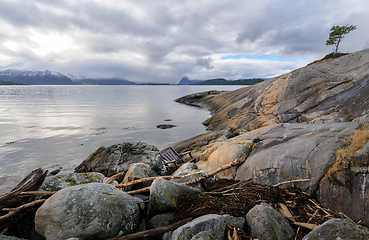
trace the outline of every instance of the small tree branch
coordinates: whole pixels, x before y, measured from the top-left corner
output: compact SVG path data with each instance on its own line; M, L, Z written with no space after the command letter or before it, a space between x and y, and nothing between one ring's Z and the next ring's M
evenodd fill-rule
M116 185L112 185L115 187L120 188L125 187L136 184L143 182L150 181L160 178L167 179L165 180L172 179L178 179L185 178L190 176L199 174L201 172L196 172L181 176L158 176L145 178L129 182L125 183L123 183Z

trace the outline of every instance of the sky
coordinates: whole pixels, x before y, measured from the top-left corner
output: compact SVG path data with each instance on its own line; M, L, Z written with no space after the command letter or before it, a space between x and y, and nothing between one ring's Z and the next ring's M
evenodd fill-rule
M369 48L369 0L208 0L53 0L0 0L0 69L48 70L90 78L116 77L138 82L177 83L183 77L201 80L216 78L232 80L243 78L268 78L286 73L323 57L334 50L333 46L326 46L324 42L328 39L331 26L339 25L354 25L358 28L345 36L340 46L340 52L354 52Z

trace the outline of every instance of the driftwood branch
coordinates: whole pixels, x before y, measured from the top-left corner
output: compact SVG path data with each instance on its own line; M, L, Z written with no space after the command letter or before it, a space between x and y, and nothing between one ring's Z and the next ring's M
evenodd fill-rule
M158 228L152 229L145 231L127 235L121 237L108 239L109 240L127 240L144 239L158 235L164 234L166 232L174 230L187 223L192 220L192 218L188 218L183 220L182 220L170 225Z
M190 185L198 183L207 179L222 171L226 170L230 168L238 165L244 162L246 158L242 157L238 159L237 159L232 162L221 167L216 170L209 173L199 178L183 183L180 184L185 185ZM126 192L128 194L132 195L149 191L150 189L150 187L146 187L144 188L132 191Z
M35 191L39 189L43 182L48 172L48 171L43 172L43 170L41 169L36 169L30 173L13 189L8 193L2 196L0 196L0 209L4 208L5 207L12 207L16 205L21 201L24 196L20 196L22 192L31 191Z
M275 185L272 186L274 187L278 187L282 185L293 183L300 182L304 182L312 180L310 179L296 179L298 180L293 180L279 183Z
M41 205L46 199L40 199L20 206L14 209L11 210L14 210L5 215L1 216L0 217L0 224L5 223L3 222L7 221L23 210L30 207Z
M244 159L246 158L243 157L239 158L230 163L223 166L219 168L214 171L210 172L207 174L201 177L181 184L186 185L190 185L198 183L207 179L208 178L209 178L220 172L224 171L230 168L238 165L243 163L246 160Z
M201 172L195 172L186 175L180 176L159 176L144 178L138 180L132 181L126 183L122 183L117 185L113 185L114 187L119 188L125 187L136 184L143 182L150 181L160 178L167 179L165 180L172 179L178 179L185 178L190 176L199 174ZM108 181L105 182L108 183Z
M112 182L120 177L125 174L125 172L121 172L119 173L114 175L109 178L105 183L107 184L111 184Z
M254 178L250 178L248 179L239 181L238 183L233 184L229 186L214 190L213 192L204 192L205 194L210 195L217 195L215 196L222 195L228 195L226 194L235 190L235 189L239 189L250 183L249 182Z

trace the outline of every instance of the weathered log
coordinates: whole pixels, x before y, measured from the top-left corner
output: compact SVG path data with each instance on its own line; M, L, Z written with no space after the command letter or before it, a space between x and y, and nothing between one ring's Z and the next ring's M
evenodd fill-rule
M222 171L226 170L230 168L238 165L244 162L246 158L242 157L238 159L237 159L230 163L221 167L216 170L209 173L201 177L187 182L181 183L183 185L190 185L198 183L207 179ZM149 191L150 189L150 187L146 187L144 188L132 191L126 192L128 194L132 195Z
M193 219L191 218L187 218L167 226L162 227L148 230L141 232L136 233L123 236L122 237L106 239L109 240L127 240L144 239L155 236L163 234L166 232L174 230L187 223Z
M21 192L31 191L35 191L39 189L43 182L48 172L48 171L43 172L43 170L41 169L36 169L30 173L13 189L8 193L2 196L0 196L0 209L4 208L5 207L12 207L18 205L16 204L23 200L23 196L20 196Z
M126 183L122 183L117 185L113 185L114 187L119 188L125 187L136 184L143 182L150 181L160 178L167 179L165 180L174 179L178 179L185 178L190 176L199 174L201 172L195 172L186 175L180 176L159 176L144 178L133 181L128 182ZM108 183L108 181L105 182Z
M17 214L23 210L27 208L39 205L40 205L47 199L40 199L20 206L16 208L12 211L5 215L1 216L0 217L0 224L1 224L9 220Z

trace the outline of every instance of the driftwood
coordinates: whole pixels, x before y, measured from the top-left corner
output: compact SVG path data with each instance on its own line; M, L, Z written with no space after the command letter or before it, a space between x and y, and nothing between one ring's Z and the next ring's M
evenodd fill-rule
M190 185L198 183L207 179L222 171L226 170L230 168L238 165L244 162L246 158L242 157L238 159L237 159L232 162L221 167L216 170L209 173L199 178L183 183L180 184L185 185ZM150 187L146 187L141 189L125 192L128 194L132 195L149 191L150 189Z
M273 187L278 187L282 185L293 183L302 182L311 181L311 179L295 179L297 180L292 180L284 182L283 182L273 185Z
M8 193L2 196L0 196L0 210L5 207L13 207L17 205L24 197L25 196L21 196L22 191L23 192L30 191L35 191L39 189L43 182L48 172L48 171L43 172L43 170L41 169L36 169L30 173L13 189Z
M208 178L209 178L220 172L224 171L230 168L238 165L243 163L246 160L244 159L246 158L243 157L239 158L230 163L223 166L214 171L210 172L207 174L201 177L181 184L186 185L190 185L198 183L207 179Z
M46 199L42 199L38 200L25 204L13 209L11 209L12 211L11 210L8 214L1 216L0 217L0 224L1 224L9 220L17 214L23 210L30 207L41 205Z
M127 235L121 237L108 239L109 240L127 240L144 239L155 236L163 234L166 232L174 230L178 228L183 225L192 220L192 218L187 218L173 224L166 226L158 228L152 229L145 231Z
M138 180L132 181L126 183L122 183L117 185L113 185L114 187L119 188L125 187L136 184L143 182L150 181L160 178L167 179L165 180L172 179L178 179L185 178L190 176L199 174L199 172L195 172L186 175L180 176L159 176L144 178ZM109 180L105 182L108 183Z

